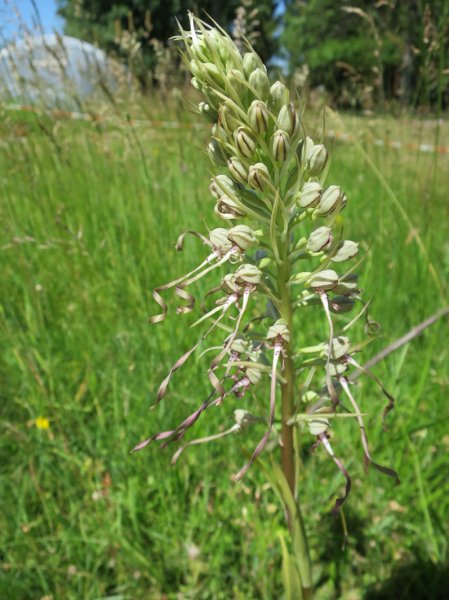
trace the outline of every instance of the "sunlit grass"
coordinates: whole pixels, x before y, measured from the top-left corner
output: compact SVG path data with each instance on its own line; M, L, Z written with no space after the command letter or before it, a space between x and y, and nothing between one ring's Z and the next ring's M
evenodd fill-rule
M148 434L175 424L201 402L209 389L198 362L176 374L176 384L157 411L149 412L157 387L173 362L196 339L178 316L152 327L145 320L156 311L150 291L197 262L205 247L191 239L182 255L173 249L178 233L205 222L212 227L207 157L201 152L208 130L162 130L128 125L125 117L113 125L69 122L3 112L2 116L0 165L1 357L1 545L0 596L7 598L117 598L277 599L280 551L272 532L284 522L275 498L255 467L240 486L231 485L229 477L242 462L238 438L188 450L175 468L170 468L170 453L153 448L131 457L129 449ZM375 368L399 400L385 433L379 421L385 399L369 380L360 381L362 408L370 413L369 436L376 457L398 470L403 484L398 489L374 470L365 475L358 446L357 428L338 423L340 453L348 457L355 484L345 512L350 536L345 552L341 524L329 515L334 496L344 483L321 453L311 454L312 438L304 434L304 478L301 484L322 598L363 598L370 586L386 582L397 565L434 563L436 570L447 560L448 378L447 322L441 322ZM344 234L371 249L363 267L363 287L373 295L370 312L382 325L384 334L363 352L365 360L445 304L449 266L447 187L449 183L447 158L365 146L367 153L386 181L382 182L357 148L336 144L333 154L333 179L347 191L350 206L343 214ZM223 406L195 426L197 435L212 433L228 425L231 412ZM386 191L385 183L392 189L412 224L406 222ZM441 281L442 293L429 269L429 260ZM409 598L399 583L394 597ZM415 598L433 597L422 595L417 581ZM426 252L416 243L418 234Z

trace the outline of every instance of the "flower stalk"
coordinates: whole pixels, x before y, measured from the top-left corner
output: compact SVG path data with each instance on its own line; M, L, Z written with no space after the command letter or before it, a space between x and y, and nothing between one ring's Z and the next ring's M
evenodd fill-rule
M183 45L183 57L193 76L192 85L203 97L197 112L213 124L207 151L214 167L210 191L215 203L214 214L228 227L216 227L207 235L188 231L207 246L207 255L195 270L155 289L152 295L163 312L149 319L153 324L165 320L169 307L162 294L172 289L185 304L178 307L177 314L187 314L195 309L196 300L191 287L202 278L215 280L204 300L202 315L192 325L206 327L195 344L175 362L159 388L156 403L167 395L171 379L213 332L224 329L228 334L219 347L206 348L201 355L215 351L206 370L212 389L196 410L175 428L154 434L134 447L135 452L158 440L163 446L180 441L210 407L220 405L225 409L239 401L233 413L235 423L205 437L183 442L174 453L173 463L190 447L211 442L219 443L233 435L240 435L251 428L265 429L248 462L233 477L235 482L243 478L254 464L260 466L283 505L290 534L289 545L282 539L284 585L287 599L312 599L313 577L305 524L297 496L297 475L300 469L297 439L304 445L311 438L314 447L321 446L344 477L345 493L334 501L337 511L349 495L352 479L333 449L332 420L342 416L358 424L366 462L398 481L395 471L375 463L370 453L363 415L349 387L348 369L361 367L352 356L363 346L351 344L346 331L364 316L368 323L368 314L353 266L344 270L344 264L358 255L358 243L342 239L342 231L336 225L336 216L347 204L347 196L338 185L325 186L328 151L306 134L300 111L290 100L289 89L280 81L270 84L266 69L249 44L244 54L218 25L210 26L190 14L190 31L181 31L179 39ZM393 407L394 400L372 373L366 373L378 383L389 401L385 414ZM348 324L345 317L359 303L363 308ZM318 328L309 314L321 310L322 324ZM240 408L243 397L251 395L251 411ZM180 235L176 248L181 251L185 234ZM349 400L353 413L343 406L344 398ZM300 348L298 331L307 345ZM221 296L207 307L216 292ZM219 267L230 269L221 277ZM271 448L270 461L264 458ZM343 264L343 274L335 271Z

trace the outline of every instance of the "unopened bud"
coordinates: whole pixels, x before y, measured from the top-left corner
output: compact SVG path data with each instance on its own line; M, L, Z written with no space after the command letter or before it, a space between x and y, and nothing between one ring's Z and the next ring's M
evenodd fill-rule
M211 136L221 142L226 142L227 140L227 136L226 132L222 126L218 123L215 123L212 128L211 132Z
M230 347L230 351L235 353L242 354L247 353L249 349L249 342L244 338L240 336L234 339Z
M331 270L324 270L312 276L310 280L310 287L318 291L326 291L330 290L334 288L338 285L339 277L335 271Z
M269 105L273 112L277 114L281 109L285 105L289 103L290 98L290 94L288 88L283 84L279 80L271 86L270 90L269 101Z
M246 214L240 207L239 205L227 196L221 196L217 203L216 203L214 211L216 215L225 220L234 220L240 217L244 217Z
M308 390L304 394L303 393L301 398L304 403L308 403L315 402L319 399L319 395L315 392L312 390Z
M228 230L223 227L217 227L216 229L212 229L209 233L209 239L213 247L222 252L228 252L232 247L232 243L228 236Z
M223 277L221 286L224 292L228 294L238 294L240 291L240 286L236 280L236 275L229 273Z
M301 163L305 162L307 163L308 158L312 151L312 150L315 146L314 142L313 141L308 135L304 140L303 138L300 148Z
M266 132L268 126L269 114L268 110L265 103L259 100L254 100L250 106L248 113L248 117L249 123L253 131L260 135Z
M336 262L342 262L350 259L354 257L358 252L359 244L350 240L344 240L339 243L335 252L331 257L331 261Z
M292 103L287 104L289 105L284 105L281 109L278 116L277 120L278 128L288 133L289 136L292 136L296 134L299 128L299 119L294 107Z
M201 92L202 92L203 87L199 80L195 77L192 77L191 82L191 84L194 88L195 89Z
M258 368L255 366L253 367L247 367L246 371L246 375L251 384L253 385L258 384L262 377L262 371Z
M321 198L322 188L320 184L316 182L307 182L303 187L299 195L298 205L303 208L308 208L317 206Z
M340 187L335 185L332 185L323 192L319 203L314 212L318 215L322 216L326 216L331 214L340 208L343 198L343 193Z
M237 182L241 183L246 184L248 180L248 170L242 162L238 157L231 157L227 162L228 167L230 172L232 176Z
M228 236L228 230L224 228L217 228L210 231L209 236L210 241L215 249L217 249L221 252L225 253L232 249L232 243Z
M220 123L224 129L231 133L232 133L240 126L240 121L233 108L229 105L230 104L226 102L221 105L218 114L218 118Z
M349 295L355 294L359 293L358 280L358 274L352 273L342 277L339 282L338 286L334 289L334 293L344 296Z
M199 64L196 60L192 59L189 64L189 67L190 71L196 80L199 81L203 79L203 71L200 62Z
M243 70L246 77L249 78L252 73L260 67L263 71L265 68L262 62L256 53L252 52L249 52L244 55L243 60Z
M270 92L270 83L267 75L265 71L261 68L257 68L250 74L248 79L249 83L254 89L256 93L257 98L264 101L268 99Z
M290 147L290 142L288 134L281 130L277 130L273 135L271 139L271 148L272 154L276 161L282 162L285 161Z
M248 249L248 247L256 241L256 238L253 230L249 227L245 225L237 225L230 229L228 233L228 238L237 245L240 249L244 251Z
M227 164L226 157L221 146L217 141L213 139L208 145L208 155L212 162L216 166L223 166Z
M237 283L243 283L247 284L256 285L260 283L261 278L262 274L260 270L254 265L248 264L242 264L237 270L235 274L236 279Z
M320 174L323 170L327 162L328 157L328 153L324 145L319 144L313 146L307 156L307 171L310 176L316 176Z
M329 303L330 311L334 313L339 314L345 313L351 311L355 304L354 299L346 296L334 296ZM336 288L335 287L333 291L334 293Z
M247 92L247 88L245 84L245 80L244 76L242 72L236 69L232 69L227 76L227 80L234 90L239 97L243 97Z
M249 167L248 181L249 185L254 189L262 191L266 191L272 184L271 179L268 168L265 164L261 163L257 163Z
M257 147L255 138L251 132L248 128L242 126L237 129L234 133L234 140L239 153L244 157L248 158L252 157L255 152Z
M314 436L319 436L324 434L328 430L330 425L329 420L324 417L319 417L308 420L308 426L310 434ZM318 412L320 411L315 411Z
M233 182L228 176L220 174L212 178L211 185L209 188L212 194L218 199L223 195L225 195L233 199L237 198L235 186Z
M310 276L311 276L311 272L299 272L293 276L292 281L296 284L300 284L304 283L309 280Z
M202 63L201 67L202 67L203 78L206 78L210 81L208 82L213 84L218 83L218 84L222 83L222 75L217 67L214 63L210 62L205 62L207 63ZM199 77L196 73L195 76L199 78Z
M340 376L347 370L348 366L347 364L343 363L331 363L329 366L329 375L332 377L336 377Z
M318 252L323 251L327 249L332 245L333 239L332 230L328 227L320 227L312 232L307 242L307 249L312 252Z
M290 333L286 321L283 319L278 319L269 329L267 335L267 340L275 340L281 338L284 342L289 343L290 339Z
M345 356L349 353L350 349L350 342L348 337L344 336L339 336L332 339L332 350L330 355L333 360L337 360Z
M206 102L200 102L198 106L199 111L201 115L208 119L209 121L214 122L217 120L217 116L218 116L217 112Z

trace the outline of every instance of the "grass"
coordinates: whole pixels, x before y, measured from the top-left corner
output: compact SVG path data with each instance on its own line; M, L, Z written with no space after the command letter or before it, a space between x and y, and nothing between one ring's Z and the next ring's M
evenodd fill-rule
M176 375L167 397L155 412L149 412L157 387L175 359L197 339L187 325L193 317L173 316L160 325L148 326L147 315L156 313L150 290L196 264L205 251L201 243L189 238L184 254L177 254L173 247L179 231L217 224L212 214L213 202L207 190L209 163L199 148L204 147L208 131L133 129L124 119L113 124L78 123L6 111L1 116L0 193L0 317L1 436L0 597L18 599L50 598L85 599L271 599L280 597L280 546L274 532L283 528L283 514L256 466L239 486L231 484L230 477L242 464L242 445L250 449L253 439L233 438L188 450L174 469L169 466L171 453L152 447L137 455L128 454L131 447L150 433L176 424L196 407L208 392L203 360L194 361ZM384 400L369 380L360 380L358 394L369 417L370 440L376 458L398 469L403 484L396 488L376 471L364 472L357 428L342 420L335 424L337 449L353 473L354 487L345 511L350 536L345 548L341 522L329 516L333 500L343 487L343 479L321 452L311 453L312 438L304 433L302 495L316 566L319 599L439 598L447 587L448 467L448 321L442 321L374 369L399 400L385 433L379 422ZM366 359L447 303L449 264L447 196L449 158L367 146L335 145L329 180L343 185L350 200L344 215L345 234L372 249L363 266L363 286L372 297L371 313L382 325L384 334L363 352ZM230 425L231 409L225 406L209 413L195 426L195 437ZM39 415L49 420L48 430L35 427ZM440 286L428 268L433 264Z

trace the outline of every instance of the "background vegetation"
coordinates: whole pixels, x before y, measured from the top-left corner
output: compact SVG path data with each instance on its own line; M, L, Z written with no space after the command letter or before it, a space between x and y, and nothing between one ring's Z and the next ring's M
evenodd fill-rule
M176 375L175 386L156 412L149 411L159 383L177 357L197 339L187 326L196 315L173 317L154 327L145 322L155 310L151 289L198 263L206 248L192 239L180 255L172 247L179 232L205 223L216 227L208 188L208 158L203 151L210 133L184 105L156 94L132 100L116 98L115 106L102 107L103 120L83 122L59 118L54 114L0 108L0 429L0 598L17 599L214 599L271 600L280 596L280 545L274 533L283 533L284 517L259 468L252 468L241 485L230 484L230 476L242 462L242 448L253 448L252 436L236 437L188 450L174 469L169 467L171 453L153 448L131 457L128 450L146 435L179 422L209 391L201 358ZM362 407L368 414L370 438L376 458L398 470L403 484L396 488L376 471L364 471L357 427L337 422L340 453L347 458L354 486L344 512L349 535L346 540L341 520L331 517L330 510L345 481L321 452L312 453L313 438L304 431L302 493L318 583L318 599L445 599L449 583L447 530L449 525L448 467L448 324L447 317L374 368L398 400L386 433L379 422L385 400L368 379L359 380ZM363 352L362 362L448 303L449 257L449 155L375 146L373 138L398 139L405 143L448 143L448 123L409 116L340 117L328 112L327 128L354 134L357 143L332 143L331 179L344 187L350 201L343 215L346 237L361 240L370 253L363 267L363 286L372 297L371 315L382 324L383 334ZM192 436L214 433L231 425L228 406L212 411L199 421ZM322 128L322 114L312 112L311 133ZM179 128L163 127L161 121L179 121Z

